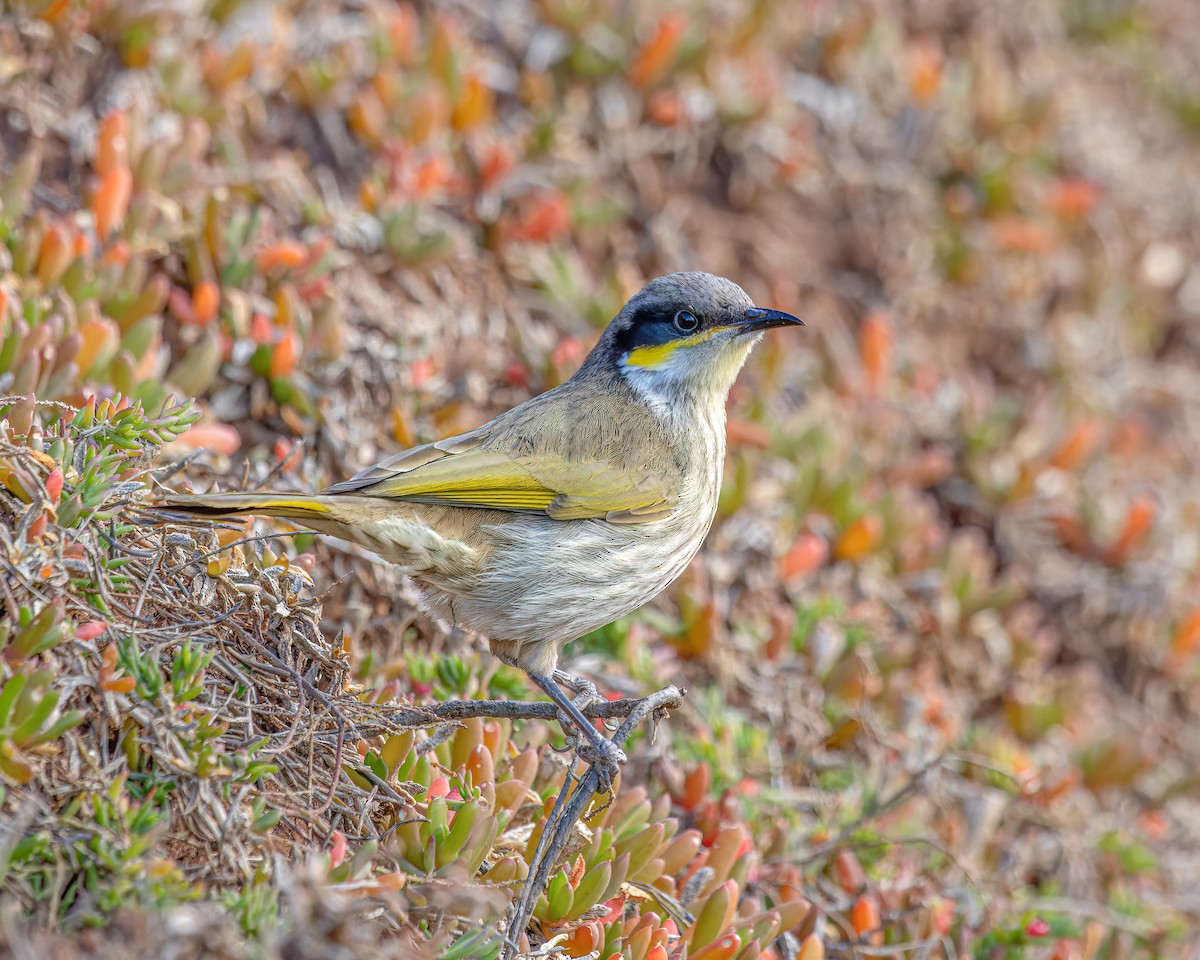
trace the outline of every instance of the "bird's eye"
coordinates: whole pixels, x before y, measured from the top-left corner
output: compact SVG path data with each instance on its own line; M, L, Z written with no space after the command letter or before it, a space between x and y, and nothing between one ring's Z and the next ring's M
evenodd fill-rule
M698 326L699 322L696 316L692 312L685 310L680 310L674 314L673 323L675 328L681 332L688 333L694 331Z

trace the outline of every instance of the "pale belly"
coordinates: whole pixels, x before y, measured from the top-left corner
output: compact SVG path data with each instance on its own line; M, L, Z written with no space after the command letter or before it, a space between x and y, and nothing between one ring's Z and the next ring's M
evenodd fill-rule
M534 517L507 525L496 532L506 541L474 590L451 601L455 620L495 640L561 646L634 610L651 600L683 572L701 545L713 518L708 510L703 515L668 519L640 525L617 525L598 520L558 521Z

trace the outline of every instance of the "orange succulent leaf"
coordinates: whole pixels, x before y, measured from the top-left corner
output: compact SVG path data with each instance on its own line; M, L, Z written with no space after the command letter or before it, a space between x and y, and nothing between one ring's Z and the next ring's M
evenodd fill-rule
M833 860L833 869L838 882L844 892L848 894L858 894L866 886L866 876L853 850L843 848L836 853Z
M559 191L547 191L528 198L522 205L516 222L511 224L507 232L510 239L537 243L549 243L562 238L569 232L571 223L570 209L566 197Z
M449 158L443 154L437 154L426 159L417 165L413 172L412 179L412 193L418 197L426 197L450 184L453 178L453 167Z
M733 960L742 947L741 937L734 932L720 937L706 945L698 951L688 954L689 960Z
M271 379L278 379L290 376L296 369L300 351L299 335L293 330L287 330L272 350L269 362L269 375Z
M494 93L477 75L472 74L466 78L452 110L451 124L454 129L460 131L468 130L489 120L493 113Z
M237 430L230 425L215 423L201 423L193 426L178 437L172 442L186 449L208 449L229 457L241 447L241 437Z
M883 523L880 517L874 514L864 514L850 524L842 533L835 544L834 555L840 560L857 560L868 554L878 546L883 534Z
M38 19L50 24L58 24L62 18L64 13L68 11L72 5L72 0L49 0L51 1L41 8L37 14Z
M514 166L516 162L515 151L509 146L503 143L493 145L485 151L480 161L478 170L481 187L486 190L498 184Z
M1118 566L1124 564L1133 552L1147 540L1152 530L1157 516L1158 508L1157 502L1148 495L1139 495L1134 497L1128 508L1122 529L1116 540L1105 553L1104 559L1109 565Z
M669 89L654 91L648 98L645 109L646 117L650 122L660 126L669 127L677 126L685 119L686 115L680 96L675 90Z
M382 146L388 133L388 111L379 100L379 94L368 86L364 87L355 94L346 113L346 125L361 137L367 145L377 150Z
M893 332L891 319L885 311L878 310L870 312L863 318L859 330L859 353L866 380L867 387L873 395L881 392L891 374L893 359Z
M629 72L630 79L634 86L640 89L646 89L666 74L674 59L686 26L686 17L681 11L673 11L662 15L650 36L634 55Z
M1045 198L1046 209L1063 220L1083 220L1089 216L1103 196L1103 189L1097 184L1082 178L1069 178L1059 179L1050 189Z
M235 528L229 528L223 527L216 530L215 535L219 545L223 548L227 548L243 539L249 532L253 520L249 517Z
M129 261L132 255L132 250L128 242L121 238L116 238L104 252L100 262L104 266L125 266Z
M111 643L101 652L101 660L102 664L99 673L100 688L111 692L128 693L137 687L135 678L128 676L118 676L118 651L115 643Z
M1200 607L1197 607L1180 622L1172 633L1166 667L1169 673L1178 674L1192 661L1200 650Z
M1048 518L1049 523L1055 530L1062 545L1067 549L1082 556L1091 557L1096 553L1096 547L1086 529L1080 521L1073 517L1062 515L1056 515Z
M917 104L926 105L936 99L941 84L943 68L943 54L940 46L935 39L928 38L916 41L910 49L909 76L910 95Z
M851 909L850 916L851 924L856 934L874 946L883 946L882 920L878 900L874 895L869 893L861 896L855 901Z
M58 504L64 485L64 475L61 469L56 466L47 477L44 485L48 500L52 504Z
M588 922L577 927L567 935L559 944L559 949L563 951L570 957L586 957L593 954L603 945L604 939L602 928L598 922ZM653 954L652 950L648 957Z
M285 240L266 247L259 252L256 259L258 270L264 274L279 269L295 269L301 267L308 261L309 251L307 246L299 241Z
M101 680L101 689L111 692L126 694L131 693L136 687L136 679L131 676L122 676L124 677L113 678Z
M377 892L381 893L386 892L396 892L403 889L407 885L408 879L408 875L399 871L394 871L374 877L374 884Z
M680 802L684 809L689 811L696 810L707 797L712 784L712 773L711 766L706 762L700 760L685 776L682 795Z
M81 623L76 628L76 638L85 642L97 639L104 633L108 626L107 621L94 620Z
M1069 471L1077 468L1089 459L1098 447L1103 437L1104 428L1101 422L1092 418L1085 418L1076 422L1070 429L1049 459L1050 465L1059 469Z
M44 289L48 289L54 286L69 266L74 258L74 228L57 224L49 224L43 236L38 257L37 270L38 279Z
M193 314L196 324L203 326L207 326L216 318L220 302L220 290L215 282L204 280L195 285L192 295L192 302Z
M97 151L93 166L97 174L103 176L118 168L129 168L128 147L129 122L127 113L123 110L114 110L105 116L101 122L97 137Z
M273 338L273 325L270 317L260 312L256 312L251 316L249 333L252 340L259 345L270 343Z
M402 3L394 7L387 21L386 28L393 55L400 62L407 62L415 53L420 37L420 23L415 10L410 3Z
M118 166L111 169L103 175L92 202L92 208L95 218L97 235L102 243L115 231L123 225L132 193L132 175L128 168Z
M415 95L407 112L408 126L408 140L414 145L419 145L430 139L433 134L447 125L449 121L450 108L445 93L438 87L429 86L424 88Z
M825 956L825 949L824 944L820 937L816 934L811 934L803 940L796 956L798 960L824 960Z
M44 513L35 519L28 527L27 540L30 542L38 542L43 536L47 528L48 522L46 514ZM41 576L43 580L50 577L53 571L51 567L47 566L42 568Z
M798 579L824 566L829 557L829 548L825 539L812 533L804 532L799 535L793 545L778 563L778 574L781 580Z
M989 224L993 240L1000 249L1010 252L1034 254L1048 253L1056 248L1060 241L1058 233L1052 225L1014 215L1000 217Z
M331 867L336 867L342 863L346 856L347 852L347 842L345 836L339 831L333 831L330 853L330 861Z

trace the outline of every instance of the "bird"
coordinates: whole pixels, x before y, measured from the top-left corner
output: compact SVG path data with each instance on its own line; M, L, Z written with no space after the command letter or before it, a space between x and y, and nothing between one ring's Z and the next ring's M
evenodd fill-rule
M525 672L575 728L580 758L595 765L608 785L626 759L622 750L598 732L561 686L596 695L594 686L558 668L563 646L643 606L679 577L697 553L715 518L725 455L726 400L736 377L764 330L803 325L803 320L782 311L758 307L736 282L704 272L678 272L653 279L618 311L572 378L472 430L397 453L314 495L278 492L167 493L159 505L172 512L218 519L249 514L283 518L362 546L401 566L422 592L424 604L434 615L483 635L498 659Z

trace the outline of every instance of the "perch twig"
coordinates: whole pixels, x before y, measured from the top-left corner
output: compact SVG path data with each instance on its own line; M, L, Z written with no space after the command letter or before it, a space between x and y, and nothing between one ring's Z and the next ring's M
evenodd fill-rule
M589 801L599 789L600 773L592 766L571 790L574 761L545 826L529 867L529 873L520 895L510 909L500 960L517 960L520 936L527 927L538 898L548 885L552 870L568 841L572 827L579 819ZM594 704L584 711L587 716L610 716L622 714L626 717L610 739L617 745L622 747L636 728L648 717L660 715L681 705L684 693L672 684L644 698ZM549 703L532 705L548 707L550 716L556 715L556 708ZM623 705L621 712L606 709Z

